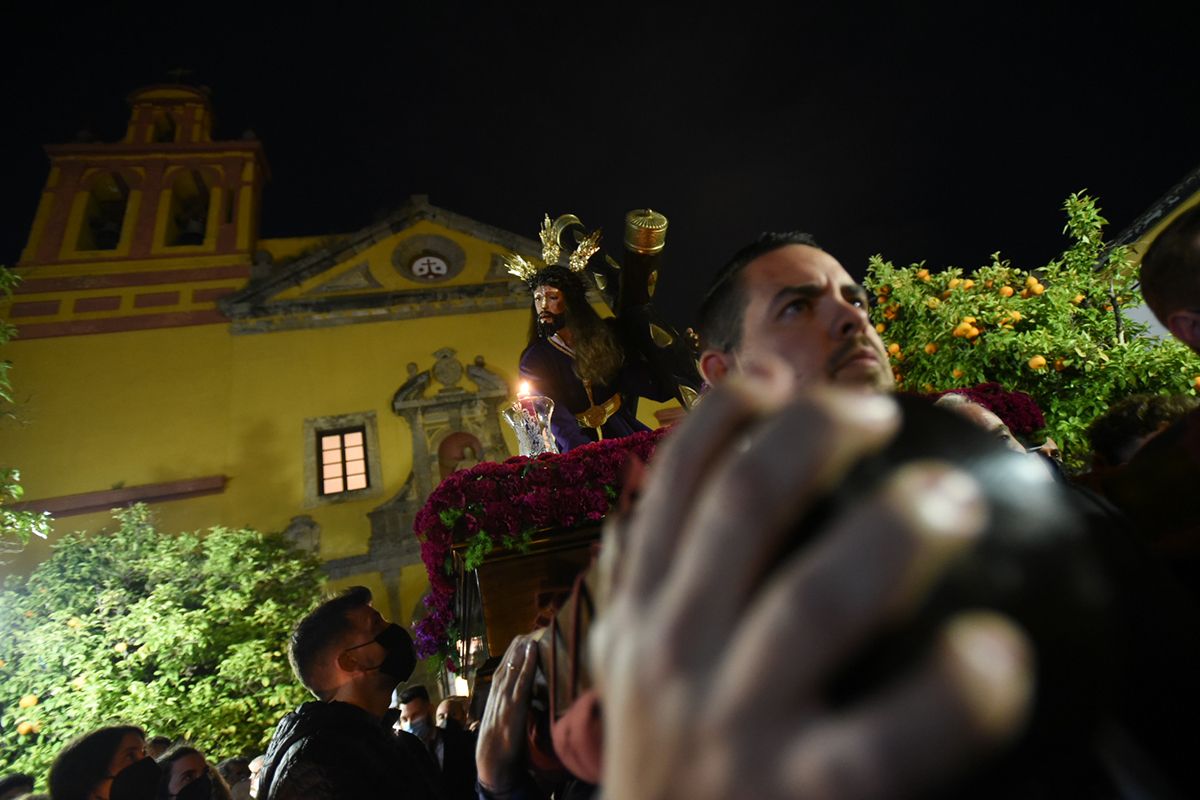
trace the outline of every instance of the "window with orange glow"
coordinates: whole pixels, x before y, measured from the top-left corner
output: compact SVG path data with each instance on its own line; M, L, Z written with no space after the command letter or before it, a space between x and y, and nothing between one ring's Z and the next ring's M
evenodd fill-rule
M316 432L319 472L319 493L325 496L369 488L365 427Z

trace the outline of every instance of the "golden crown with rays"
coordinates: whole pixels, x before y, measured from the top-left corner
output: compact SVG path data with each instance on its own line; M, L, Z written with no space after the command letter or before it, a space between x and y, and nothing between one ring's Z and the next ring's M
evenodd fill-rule
M542 265L534 264L517 253L510 253L503 259L509 273L527 282L534 278L540 271L559 262L563 249L561 239L563 233L572 226L584 227L581 220L573 214L565 214L552 221L546 213L539 235L542 245ZM573 272L579 273L585 270L589 260L599 249L601 230L597 229L591 233L581 237L573 251L568 258L568 268Z

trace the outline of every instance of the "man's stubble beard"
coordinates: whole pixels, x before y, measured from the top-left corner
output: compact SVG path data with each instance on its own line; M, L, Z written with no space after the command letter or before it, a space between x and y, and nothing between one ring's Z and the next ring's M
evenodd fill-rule
M860 333L838 348L829 360L827 366L827 377L833 383L838 384L837 376L842 362L852 353L861 348L869 349L878 356L879 362L874 377L849 385L880 392L891 392L895 390L895 383L889 359L885 350L868 335L864 333Z

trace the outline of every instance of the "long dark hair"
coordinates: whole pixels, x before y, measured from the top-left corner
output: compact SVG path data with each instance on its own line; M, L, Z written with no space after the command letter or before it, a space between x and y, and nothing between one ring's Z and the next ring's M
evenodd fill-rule
M48 779L51 797L55 800L84 800L96 785L108 775L109 765L126 735L134 734L144 739L146 733L138 726L112 726L99 729L75 738L60 751L50 769Z
M580 379L593 385L608 384L615 378L624 361L624 353L613 330L596 312L587 299L587 287L582 277L561 266L553 265L538 272L528 283L530 290L545 285L557 288L563 293L565 304L565 323L572 333L572 346L575 352L574 371ZM531 319L529 342L534 341L539 336L536 306L531 301Z

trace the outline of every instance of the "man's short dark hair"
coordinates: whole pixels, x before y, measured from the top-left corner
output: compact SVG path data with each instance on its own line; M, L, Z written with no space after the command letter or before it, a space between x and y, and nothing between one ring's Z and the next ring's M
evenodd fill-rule
M135 734L144 739L145 733L141 728L134 726L112 726L98 729L75 738L58 753L50 769L48 776L49 790L52 800L86 800L95 786L109 774L109 766L126 735Z
M789 245L804 245L821 249L810 234L798 231L761 233L756 240L738 250L718 271L701 304L699 315L699 326L703 348L729 352L740 344L746 299L740 281L740 274L748 264L763 255Z
M1200 204L1184 212L1169 224L1153 241L1142 260L1140 279L1143 295L1147 304L1164 325L1170 313L1180 309L1200 309Z
M1094 455L1099 457L1107 466L1115 466L1127 462L1135 453L1145 437L1155 433L1185 416L1200 406L1200 399L1185 395L1166 395L1134 394L1126 397L1112 405L1109 410L1092 422L1087 429L1087 435Z
M337 596L325 601L302 619L295 628L290 638L289 657L293 670L297 677L318 699L328 700L332 689L324 685L323 676L324 659L330 648L339 644L351 625L347 613L369 604L372 599L372 592L364 586L355 586L347 589Z
M415 700L422 700L430 704L430 696L425 686L419 684L405 688L398 696L398 700L401 705L409 703Z

